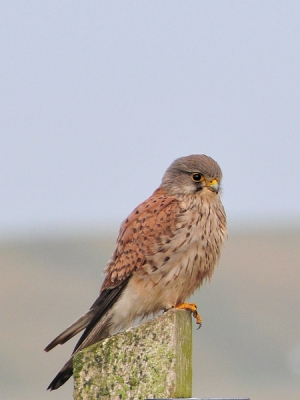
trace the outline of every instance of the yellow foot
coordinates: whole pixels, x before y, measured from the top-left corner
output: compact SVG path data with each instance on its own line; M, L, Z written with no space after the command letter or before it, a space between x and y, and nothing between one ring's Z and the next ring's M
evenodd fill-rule
M202 322L202 320L198 312L197 311L197 305L194 303L183 303L175 307L177 309L182 309L191 311L193 316L196 320L196 322L199 326L198 330L201 326Z

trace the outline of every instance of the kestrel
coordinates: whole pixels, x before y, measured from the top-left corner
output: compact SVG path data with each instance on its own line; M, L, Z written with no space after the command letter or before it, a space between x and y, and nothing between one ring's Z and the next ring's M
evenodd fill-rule
M197 323L201 323L201 319L194 304L183 303L203 282L206 278L211 278L220 254L222 243L226 235L226 218L219 192L222 175L219 165L211 158L205 155L192 155L175 160L164 174L161 184L150 197L136 208L121 225L115 250L105 269L105 278L98 297L89 310L56 338L44 350L50 350L59 344L63 344L79 332L85 329L74 349L71 357L50 384L48 389L55 390L65 383L72 375L72 358L75 353L131 325L136 318L143 317L173 308L186 308L191 310L197 319Z

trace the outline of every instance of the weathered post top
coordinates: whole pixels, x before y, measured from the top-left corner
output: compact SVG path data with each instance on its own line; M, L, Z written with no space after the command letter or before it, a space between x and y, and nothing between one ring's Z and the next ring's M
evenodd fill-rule
M162 315L104 340L83 350L75 355L73 360L74 374L74 400L91 400L98 399L109 400L130 399L134 400L139 399L143 400L147 398L189 398L192 394L192 325L190 312L183 310L170 310Z

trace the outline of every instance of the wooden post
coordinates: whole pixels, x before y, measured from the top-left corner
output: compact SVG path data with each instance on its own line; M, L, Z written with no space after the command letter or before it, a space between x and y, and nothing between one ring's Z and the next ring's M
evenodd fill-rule
M161 398L187 398L192 396L192 325L190 312L183 310L171 310L156 318L145 322L134 328L129 329L91 346L76 354L73 361L74 371L74 400L91 400L98 399L107 400Z

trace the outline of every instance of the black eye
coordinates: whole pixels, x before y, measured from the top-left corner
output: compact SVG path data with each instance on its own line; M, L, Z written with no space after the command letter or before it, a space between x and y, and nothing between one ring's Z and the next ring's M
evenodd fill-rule
M195 182L200 182L202 179L202 175L199 173L193 173L192 176L192 180Z

